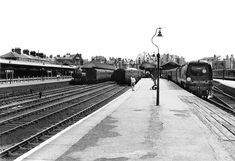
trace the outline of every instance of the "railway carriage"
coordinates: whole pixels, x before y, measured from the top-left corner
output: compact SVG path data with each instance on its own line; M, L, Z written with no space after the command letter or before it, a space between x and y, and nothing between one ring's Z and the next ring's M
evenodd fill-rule
M96 83L106 81L111 80L111 77L113 73L113 70L102 69L98 69L90 68L91 69L87 69L85 70L86 76L85 81L88 83Z
M131 76L135 78L136 80L136 82L140 80L145 74L143 70L141 70L134 68L130 68L126 69L118 69L114 71L113 79L119 84L129 84L129 86L131 81L130 80Z
M93 83L97 83L106 81L110 81L112 78L113 73L115 69L115 67L114 66L102 63L95 62L91 62L86 64L80 68L77 68L75 73L73 74L73 78L70 83L73 84Z
M135 68L129 68L125 70L125 81L130 83L130 80L131 76L135 78L137 82L142 76L143 78L143 74L144 74L142 70L139 70Z

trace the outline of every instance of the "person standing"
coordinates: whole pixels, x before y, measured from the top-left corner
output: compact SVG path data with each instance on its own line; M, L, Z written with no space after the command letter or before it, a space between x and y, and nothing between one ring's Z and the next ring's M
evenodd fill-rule
M131 85L132 91L134 91L134 87L136 82L135 78L131 76Z
M42 92L40 90L39 95L40 100L42 97Z

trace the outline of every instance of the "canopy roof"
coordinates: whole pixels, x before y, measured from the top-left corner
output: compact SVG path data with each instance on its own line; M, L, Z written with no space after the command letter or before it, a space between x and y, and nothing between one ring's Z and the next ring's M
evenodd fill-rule
M180 66L180 65L176 63L171 61L172 62L167 62L167 63L161 66L162 70L167 70L175 68Z

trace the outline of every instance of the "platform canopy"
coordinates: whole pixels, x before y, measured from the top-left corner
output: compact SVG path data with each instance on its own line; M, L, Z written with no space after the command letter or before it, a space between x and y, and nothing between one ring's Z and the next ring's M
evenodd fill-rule
M167 70L175 68L181 66L179 64L171 61L172 62L168 62L162 65L161 68L163 70Z

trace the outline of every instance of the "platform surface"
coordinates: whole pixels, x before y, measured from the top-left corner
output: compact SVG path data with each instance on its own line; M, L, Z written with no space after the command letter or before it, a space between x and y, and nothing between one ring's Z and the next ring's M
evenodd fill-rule
M235 80L229 80L217 79L213 79L216 81L220 82L220 83L230 87L235 88Z
M16 159L18 161L75 161L230 161L235 160L234 154L235 150L235 144L230 140L226 142L208 128L198 117L195 112L189 104L182 101L182 98L191 98L198 99L193 95L182 89L173 83L164 79L160 79L160 106L156 106L156 90L149 90L153 84L151 80L146 78L139 81L135 88L135 92L130 90L92 115L87 117L66 129L45 142L41 144L27 153Z
M63 79L53 79L45 80L41 81L43 80L26 81L20 81L9 83L0 83L0 89L3 88L11 87L24 86L30 85L43 84L49 83L62 82L70 81L72 79L70 78L67 78Z

